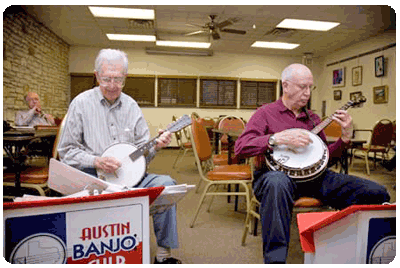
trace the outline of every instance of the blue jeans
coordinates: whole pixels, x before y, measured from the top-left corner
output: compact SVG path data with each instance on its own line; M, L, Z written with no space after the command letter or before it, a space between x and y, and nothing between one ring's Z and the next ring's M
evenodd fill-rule
M153 214L153 225L156 238L158 246L169 248L178 248L179 244L178 241L178 237L176 215L176 205L163 213ZM169 176L165 175L161 175L151 174L146 173L144 177L140 183L135 187L141 188L145 188L161 186L168 186L175 185L176 181ZM92 168L88 168L81 170L91 175L97 176L96 170Z
M311 182L296 183L284 173L277 171L260 170L254 173L253 190L256 197L261 202L260 212L262 228L263 248L264 263L285 263L288 251L288 247L290 238L290 225L294 201L302 196L314 197L321 200L324 204L332 207L336 209L343 209L353 204L380 204L390 201L390 197L385 187L374 182L345 174L339 174L328 170L317 179Z

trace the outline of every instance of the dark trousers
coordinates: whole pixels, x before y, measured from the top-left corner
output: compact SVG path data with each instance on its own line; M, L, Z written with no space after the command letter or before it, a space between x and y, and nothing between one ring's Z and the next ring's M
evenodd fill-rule
M290 238L290 225L294 201L302 196L314 197L321 200L324 204L332 207L336 209L343 209L353 204L380 204L390 201L390 197L385 187L372 181L344 174L339 174L328 170L317 179L310 182L296 183L284 173L277 171L260 170L255 172L255 178L253 182L253 190L256 197L261 202L260 212L262 228L263 248L264 263L285 263L288 251L288 247Z

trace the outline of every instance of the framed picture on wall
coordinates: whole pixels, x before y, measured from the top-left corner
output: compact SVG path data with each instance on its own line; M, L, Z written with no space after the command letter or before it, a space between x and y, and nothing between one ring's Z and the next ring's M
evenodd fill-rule
M382 86L378 86L373 88L373 96L374 102L375 104L386 103L388 102L388 86L386 85Z
M342 67L333 70L333 75L332 86L335 87L341 87L345 86L345 69L346 68Z
M384 56L380 56L375 58L375 76L378 77L384 76L385 71L384 64Z
M352 70L352 84L353 86L357 86L362 84L362 66L357 66L359 67L354 67Z
M334 100L341 100L342 95L342 91L340 90L334 90Z

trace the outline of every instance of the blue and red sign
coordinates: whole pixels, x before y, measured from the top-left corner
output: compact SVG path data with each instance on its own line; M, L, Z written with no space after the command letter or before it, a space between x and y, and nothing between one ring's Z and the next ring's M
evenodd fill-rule
M87 210L25 216L6 218L5 223L5 258L11 263L87 263L104 264L143 263L143 236L141 204L130 206L100 208Z

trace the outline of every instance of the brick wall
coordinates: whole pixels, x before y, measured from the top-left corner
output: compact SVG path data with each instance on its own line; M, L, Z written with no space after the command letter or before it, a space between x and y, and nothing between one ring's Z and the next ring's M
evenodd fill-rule
M37 93L41 100L42 109L47 113L60 118L64 116L68 108L70 97L69 54L69 45L18 7L13 6L6 9L3 14L3 119L13 123L15 118L16 111L27 108L24 98L27 92L32 91Z

